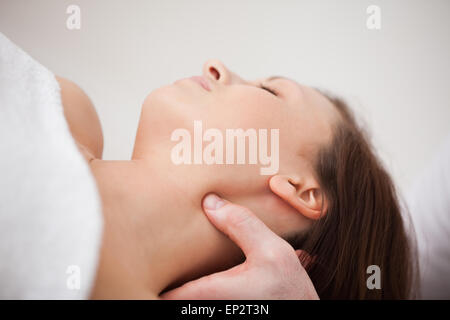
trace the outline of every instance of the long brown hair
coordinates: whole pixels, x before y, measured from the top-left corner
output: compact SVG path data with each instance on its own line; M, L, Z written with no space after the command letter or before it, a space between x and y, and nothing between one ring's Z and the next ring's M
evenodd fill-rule
M394 184L373 151L365 132L358 126L351 112L342 99L329 95L325 95L336 107L342 118L335 126L331 144L323 147L318 153L315 165L317 177L328 202L328 209L323 218L318 220L305 235L291 237L288 241L297 249L302 249L308 253L309 257L303 256L304 265L321 299L405 299L414 298L417 270L414 242L406 229ZM366 269L371 265L377 265L381 272L381 289L368 289L366 282L369 276Z

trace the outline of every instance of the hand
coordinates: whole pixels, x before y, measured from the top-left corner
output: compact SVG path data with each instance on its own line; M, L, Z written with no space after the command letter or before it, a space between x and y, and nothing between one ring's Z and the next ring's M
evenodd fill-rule
M284 240L274 233L247 208L230 203L213 194L208 194L203 201L203 208L207 216L213 225L225 234L241 248L246 257L245 262L228 270L203 277L187 283L180 287L162 294L161 299L296 299L319 299L314 287L306 271L299 261L300 250L296 251Z

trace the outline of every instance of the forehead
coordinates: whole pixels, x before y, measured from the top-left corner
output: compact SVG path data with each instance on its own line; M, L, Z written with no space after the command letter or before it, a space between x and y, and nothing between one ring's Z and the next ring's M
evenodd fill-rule
M294 80L287 77L277 75L266 78L266 81L277 81L290 93L288 98L296 99L294 98L300 99L304 98L309 101L314 103L318 108L322 108L324 112L328 112L330 115L338 113L336 109L329 99L325 96L318 90L309 86L301 84Z
M291 102L299 106L299 108L306 112L310 113L318 121L322 120L327 127L329 127L339 118L339 114L336 108L332 102L323 94L317 89L309 86L298 83L295 80L285 79L286 83L290 83L294 92L293 96L293 100Z
M296 122L296 129L294 135L299 145L300 154L307 155L313 156L320 147L329 143L332 138L334 124L338 118L338 111L331 101L318 90L314 88L301 84L289 79L276 77L276 80L280 81L280 83L286 91L286 101L291 119ZM283 79L283 85L281 82Z
M301 111L306 113L305 116L309 114L317 121L323 120L325 123L331 124L339 118L339 114L333 103L323 94L319 90L309 86L301 84L291 79L278 76L268 77L268 80L278 80L286 91L286 101Z

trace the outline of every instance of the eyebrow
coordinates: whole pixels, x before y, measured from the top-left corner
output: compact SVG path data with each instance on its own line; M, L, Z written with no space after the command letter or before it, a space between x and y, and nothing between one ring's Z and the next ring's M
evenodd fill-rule
M287 80L293 83L303 92L303 87L295 81L289 78L283 76L279 76L275 75L276 76L272 76L266 79L266 81L278 80L279 79Z

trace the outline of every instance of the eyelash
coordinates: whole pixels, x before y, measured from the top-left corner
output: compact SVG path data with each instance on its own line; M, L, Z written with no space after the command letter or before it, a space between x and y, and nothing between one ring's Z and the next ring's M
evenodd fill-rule
M277 96L277 92L276 91L261 84L260 87L261 89L265 90L274 95Z

